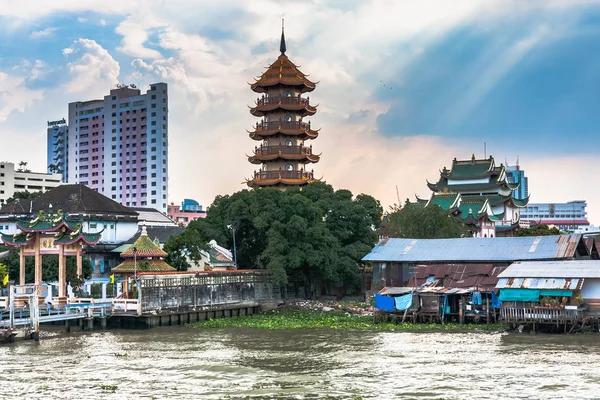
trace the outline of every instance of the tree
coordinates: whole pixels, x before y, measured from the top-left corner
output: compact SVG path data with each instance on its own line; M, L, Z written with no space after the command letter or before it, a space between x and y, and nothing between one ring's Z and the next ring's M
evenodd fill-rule
M35 192L30 192L27 190L23 191L20 191L14 192L13 196L8 198L6 201L6 204L10 204L15 202L18 200L26 200L33 199L39 197L42 193L41 191Z
M400 238L428 239L445 238L455 238L471 236L469 230L462 221L448 214L448 212L436 205L432 205L425 207L406 206L402 208L396 207L386 218L380 231L380 235L389 237Z
M238 264L242 269L260 268L268 270L277 283L285 284L290 281L307 282L314 286L315 282L320 281L334 285L352 287L360 283L358 264L363 256L369 252L376 241L382 210L380 203L369 195L361 194L355 197L347 190L335 190L325 183L317 182L302 188L290 188L285 191L274 188L263 188L255 190L243 190L230 196L218 196L208 209L206 218L193 221L182 234L172 237L164 246L169 255L168 261L178 269L189 267L185 255L193 261L210 240L214 239L220 244L228 248L233 248L233 235L235 231Z
M547 225L543 224L539 224L528 228L518 228L516 232L516 236L541 236L556 235L560 235L560 230L556 227L551 228Z
M60 168L57 164L52 163L48 165L48 170L50 173L57 174L62 174L63 171Z
M16 170L19 172L32 172L27 168L28 162L24 161L20 161L18 165L19 165L19 168Z

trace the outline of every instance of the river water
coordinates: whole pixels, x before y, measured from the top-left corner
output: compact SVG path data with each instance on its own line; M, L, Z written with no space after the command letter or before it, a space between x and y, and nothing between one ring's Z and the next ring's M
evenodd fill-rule
M372 399L503 399L518 398L541 399L600 399L600 342L598 335L544 335L472 333L422 333L316 330L271 331L252 329L204 330L180 327L164 328L141 331L99 331L64 334L57 331L44 335L39 343L25 341L0 346L0 399L193 399L197 398L218 399L289 399Z

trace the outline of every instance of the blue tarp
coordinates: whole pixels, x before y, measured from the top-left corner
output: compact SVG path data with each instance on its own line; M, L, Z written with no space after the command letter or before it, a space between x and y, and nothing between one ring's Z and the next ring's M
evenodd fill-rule
M500 293L499 300L504 301L536 302L540 301L539 300L540 294L540 289L523 289L510 288L506 289L500 289Z
M413 294L411 293L410 293L405 295L396 297L394 298L395 302L395 306L396 310L400 311L404 311L409 308L411 307Z
M390 312L394 312L394 304L395 306L394 298L377 294L375 294L375 308L376 308L383 311Z
M573 292L572 290L561 290L545 289L541 289L540 292L540 296L545 296L566 297L571 297Z
M491 303L493 308L497 309L501 307L501 302L499 298L494 291L490 291L492 301Z

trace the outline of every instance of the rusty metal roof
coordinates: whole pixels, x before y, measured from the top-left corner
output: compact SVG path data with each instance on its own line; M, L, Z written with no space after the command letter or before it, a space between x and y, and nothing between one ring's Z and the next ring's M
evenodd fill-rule
M362 261L387 262L405 262L409 263L426 262L445 262L449 263L472 262L507 262L523 260L549 260L574 258L578 253L582 255L589 255L588 249L585 245L580 234L527 237L473 238L439 239L402 239L396 238L384 239L373 248L371 252L364 257Z
M502 289L511 288L534 289L551 289L574 290L580 290L585 279L575 278L502 278L498 280L496 288Z
M564 260L562 261L526 261L516 262L512 264L499 274L499 278L593 278L600 278L600 260Z
M473 287L488 288L492 288L497 284L498 276L506 267L504 266L495 266L492 264L442 264L440 265L419 265L415 266L414 272L409 279L408 286L442 286L456 288L469 288Z
M414 290L414 288L408 287L385 287L377 293L380 293L378 294L391 296L408 294Z

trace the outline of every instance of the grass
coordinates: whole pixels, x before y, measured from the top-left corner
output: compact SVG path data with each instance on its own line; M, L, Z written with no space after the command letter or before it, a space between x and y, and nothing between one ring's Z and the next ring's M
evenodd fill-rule
M471 331L475 330L493 332L506 330L506 324L466 324L462 325L454 323L439 324L431 323L418 323L406 322L402 324L387 322L373 322L373 316L355 315L338 311L332 311L328 312L286 308L282 308L274 311L256 315L212 319L188 325L197 328L256 328L272 330L291 329L313 329L322 328L348 330L400 331Z

